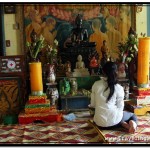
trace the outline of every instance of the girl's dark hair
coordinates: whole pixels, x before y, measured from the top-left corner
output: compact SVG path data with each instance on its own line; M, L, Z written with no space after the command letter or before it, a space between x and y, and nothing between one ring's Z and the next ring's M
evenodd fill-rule
M106 62L106 63L103 67L103 71L106 76L107 76L107 80L108 86L105 90L105 91L109 88L110 88L110 92L108 98L107 97L107 102L108 102L114 93L115 85L116 83L117 85L117 66L114 62L108 61L110 62Z

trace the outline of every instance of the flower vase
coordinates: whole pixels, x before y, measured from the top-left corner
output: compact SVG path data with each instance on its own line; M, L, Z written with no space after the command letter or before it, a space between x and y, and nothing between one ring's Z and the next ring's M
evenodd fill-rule
M54 68L55 66L52 64L47 64L48 66L48 72L47 81L50 83L55 83L56 78Z

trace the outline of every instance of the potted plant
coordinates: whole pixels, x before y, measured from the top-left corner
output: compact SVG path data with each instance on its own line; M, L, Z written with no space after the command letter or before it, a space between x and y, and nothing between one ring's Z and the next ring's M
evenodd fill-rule
M54 43L53 47L52 45L48 45L46 49L46 53L47 65L47 70L48 74L47 78L48 82L53 83L55 82L55 73L56 67L57 57L58 49L57 51L58 42L55 38Z
M131 59L134 59L136 57L138 50L137 46L138 42L136 33L132 30L132 29L131 27L128 33L128 37L126 41L121 43L121 41L118 46L120 52L119 53L120 57L118 57L122 60L119 60L123 63L126 63L127 64L133 60Z
M130 81L130 85L133 86L135 86L137 81L136 82L137 70L137 60L138 48L138 44L137 35L133 30L131 27L130 30L129 29L127 40L123 43L124 42L120 43L119 43L118 47L120 52L119 51L119 56L120 60L118 60L119 63L124 64L127 69L126 69L128 73L128 77Z
M28 48L28 53L27 54L29 58L29 61L32 62L39 61L39 54L41 50L45 45L44 44L44 38L41 34L40 38L37 38L37 35L35 31L33 30L31 34L31 42L27 42L26 44L27 50Z
M41 50L44 46L44 39L41 35L40 38L37 38L37 35L35 31L34 33L34 29L31 34L31 43L27 42L27 45L26 43L28 50L28 55L30 59L29 61L29 65L30 81L31 91L31 95L41 95L43 94L43 90L42 73L42 69L41 62L39 62L39 60L38 56Z

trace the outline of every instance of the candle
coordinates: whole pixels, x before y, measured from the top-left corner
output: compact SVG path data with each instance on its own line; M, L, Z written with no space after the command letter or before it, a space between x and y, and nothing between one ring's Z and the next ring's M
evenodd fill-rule
M30 79L31 93L39 93L37 92L43 93L43 88L42 75L42 71L41 62L32 62L34 63L29 63L30 75Z
M145 87L149 87L149 60L150 44L150 39L149 37L145 37L143 38L139 38L139 42L138 57L138 65L137 78L137 82L138 86L143 88Z

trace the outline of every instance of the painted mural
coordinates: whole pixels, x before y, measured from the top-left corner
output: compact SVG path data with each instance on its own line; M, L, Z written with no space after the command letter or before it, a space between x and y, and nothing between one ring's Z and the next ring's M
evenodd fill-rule
M57 39L59 43L59 50L66 47L65 43L70 37L72 30L75 26L74 22L77 15L80 14L82 15L83 23L83 27L87 29L89 37L88 37L90 42L96 42L96 49L101 59L102 56L101 49L104 40L106 40L110 55L113 58L117 58L118 47L118 43L126 40L128 32L131 26L131 9L130 5L120 5L92 4L56 4L54 5L50 4L45 5L24 5L24 21L25 29L26 41L30 41L30 35L33 29L34 29L38 36L43 35L45 39L45 42L49 44L49 45L53 45L55 39Z

